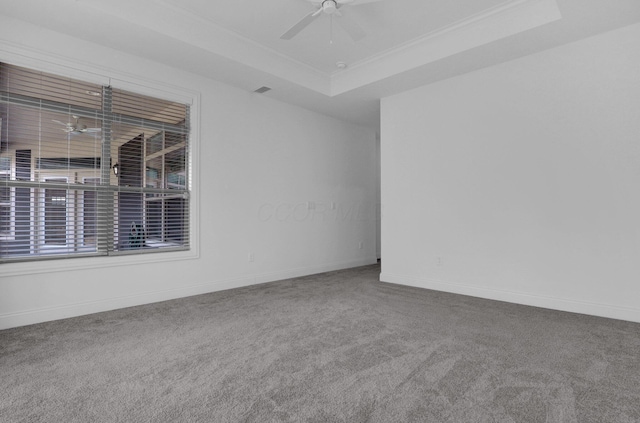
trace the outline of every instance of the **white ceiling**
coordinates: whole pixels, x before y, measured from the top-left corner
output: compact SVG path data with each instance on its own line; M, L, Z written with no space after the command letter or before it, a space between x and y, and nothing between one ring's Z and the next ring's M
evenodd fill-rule
M340 9L344 18L354 20L368 35L354 42L330 16L322 15L290 41L282 40L280 36L304 16L314 10L314 4L306 0L0 0L0 13L53 30L204 75L252 91L264 85L273 89L264 95L349 121L376 128L379 123L379 99L384 96L553 47L640 21L640 0L387 0L359 5L345 5ZM348 64L343 71L335 66L339 60Z

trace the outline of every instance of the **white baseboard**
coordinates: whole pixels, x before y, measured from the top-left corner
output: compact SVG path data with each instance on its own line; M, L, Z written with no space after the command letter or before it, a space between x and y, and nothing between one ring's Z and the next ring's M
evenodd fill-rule
M280 280L327 272L351 268L369 265L377 263L377 259L373 257L369 259L362 259L344 262L341 262L318 266L304 267L269 273L260 274L255 276L252 284L255 284Z
M410 276L387 273L380 273L380 281L385 282L469 296L531 306L576 313L636 322L640 322L640 309L607 304L587 302L570 299L503 290L452 283L444 281L426 278L418 278Z
M367 265L376 263L376 258L370 258L344 262L332 263L324 265L290 269L281 271L247 276L235 279L229 279L210 282L172 289L149 292L133 295L110 298L105 299L23 311L11 313L0 314L0 330L101 312L140 305L197 295L269 282L303 276Z

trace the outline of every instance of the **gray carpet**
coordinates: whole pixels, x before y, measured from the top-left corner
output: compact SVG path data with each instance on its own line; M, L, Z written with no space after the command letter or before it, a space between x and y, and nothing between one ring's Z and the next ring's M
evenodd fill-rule
M0 422L350 422L506 422L640 422L640 324L533 308L376 282L380 270L378 265L305 277L13 329L0 332Z

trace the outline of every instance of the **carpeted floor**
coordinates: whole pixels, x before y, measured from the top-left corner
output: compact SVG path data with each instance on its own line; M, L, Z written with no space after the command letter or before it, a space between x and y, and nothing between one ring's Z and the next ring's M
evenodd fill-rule
M0 332L0 422L345 422L352 423L435 422L577 422L581 423L640 422L640 324L533 308L377 282L378 265L305 277L8 330Z

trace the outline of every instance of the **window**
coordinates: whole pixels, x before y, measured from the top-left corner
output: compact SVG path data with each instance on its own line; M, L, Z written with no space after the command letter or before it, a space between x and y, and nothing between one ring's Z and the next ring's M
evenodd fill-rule
M165 100L0 63L0 261L16 261L48 257L125 254L189 249L189 106Z
M145 209L147 217L147 233L149 241L155 245L177 242L181 242L185 230L182 226L185 200L180 193L186 189L186 173L183 165L186 141L184 135L163 133L156 134L148 141L145 156L145 187L158 188L175 191L175 193L167 194L160 194L150 193L145 195Z

